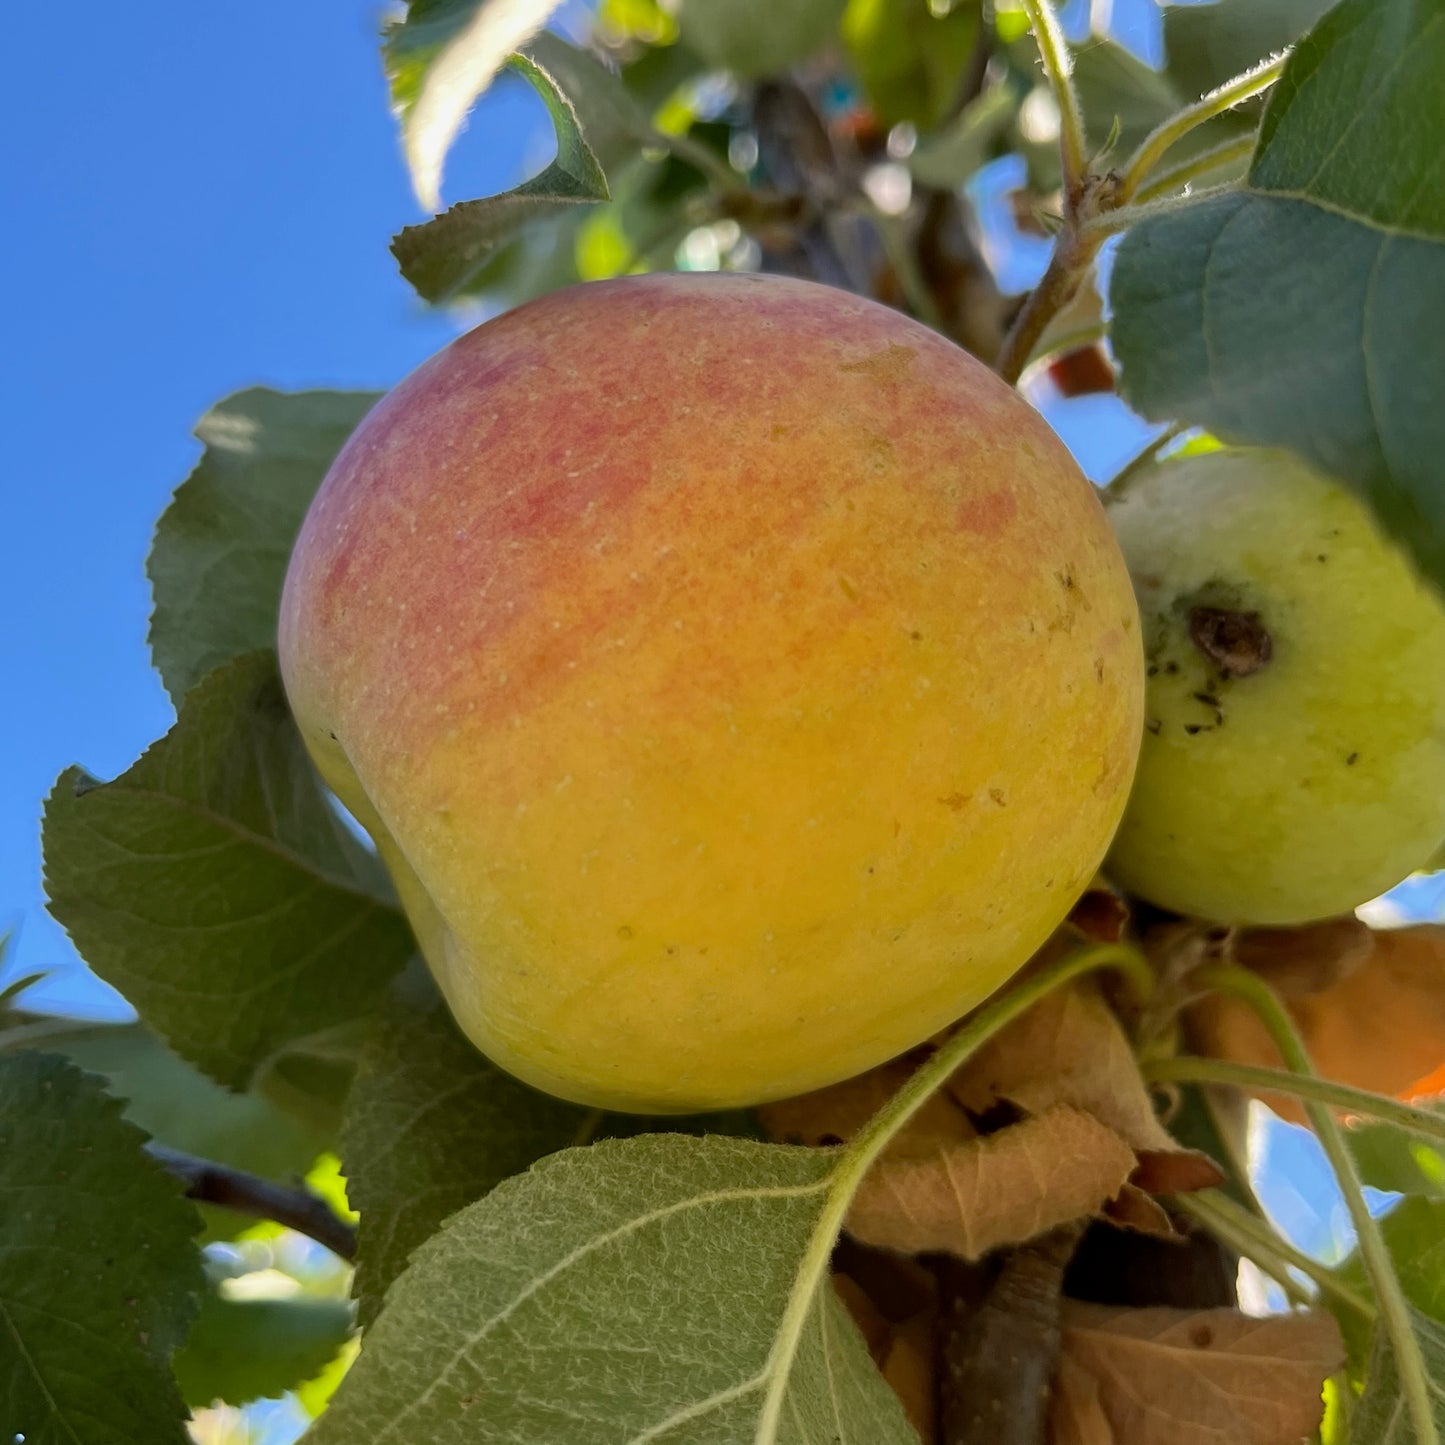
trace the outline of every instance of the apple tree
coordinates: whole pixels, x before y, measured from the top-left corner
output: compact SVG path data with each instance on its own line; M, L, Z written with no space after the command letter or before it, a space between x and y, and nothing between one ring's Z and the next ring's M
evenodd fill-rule
M152 654L177 721L119 778L69 769L44 809L46 892L87 965L134 1006L138 1020L104 1027L27 1007L25 977L0 991L0 1443L220 1441L224 1409L285 1397L315 1445L1441 1445L1445 1441L1445 926L1395 917L1372 899L1438 864L1445 844L1445 0L1210 0L1161 6L1162 53L1151 63L1050 0L607 0L547 29L557 0L412 0L388 22L380 45L421 209L390 248L423 304L489 320L464 343L493 386L527 387L604 427L622 413L602 400L609 343L616 366L707 418L694 448L676 428L622 436L682 474L756 415L762 391L725 382L724 356L685 391L677 347L629 351L629 311L666 294L730 299L724 347L768 365L767 396L799 394L843 478L870 459L836 449L919 441L937 375L998 420L905 476L887 461L872 488L951 498L1081 397L1102 398L1146 438L1096 498L1060 449L1041 511L1009 495L1005 544L973 541L1001 576L953 635L975 687L1026 680L1047 723L988 745L1036 778L1123 759L1076 877L1047 900L1038 934L944 1017L893 997L881 962L875 992L843 967L876 918L902 911L938 859L929 850L856 890L828 893L795 1034L805 1092L777 1087L721 1025L666 1041L717 1063L732 1091L612 1095L540 1057L572 1048L561 1011L522 1018L526 1049L495 1047L486 1015L509 926L571 938L576 868L524 920L468 895L507 835L396 782L402 741L366 761L352 700L404 694L412 711L447 707L441 680L494 664L448 631L425 666L351 665L410 603L368 594L349 522L404 487L439 485L440 457L535 498L559 456L543 420L497 461L415 377L382 406L368 393L253 389L220 400L196 427L201 457L158 522L149 561ZM1006 794L938 788L929 815L975 838L946 892L953 933L929 934L924 963L950 987L1053 858L1104 785L1040 792L1010 848L979 822ZM504 194L441 202L443 162L478 97L501 75L545 105L556 153ZM1269 1115L1306 1127L1330 1162L1350 1242L1341 1259L1293 1241L1261 1203L1253 1141ZM928 702L884 695L877 731L757 748L778 787L784 765L859 795L913 755L918 715L947 728L946 685ZM542 584L498 559L539 529L496 525L479 572L425 550L388 577L438 578L510 612ZM848 347L855 325L944 358L924 381L846 359L806 395L821 347ZM781 680L821 643L720 613L730 657ZM936 529L873 535L879 577L955 584ZM1107 636L1123 650L1105 742L1060 718ZM715 542L742 583L796 517L777 507L735 513ZM690 855L608 881L704 913L716 896ZM1058 611L994 635L1021 574L1047 568ZM839 1003L892 1044L842 1066L824 1022ZM710 796L616 825L635 861ZM701 967L718 1008L735 1008L745 960L725 949ZM645 1013L672 964L611 968ZM324 624L352 618L321 688L306 650ZM838 840L790 839L798 868L817 880ZM628 1040L600 1034L621 1069L677 1024ZM586 380L577 315L607 294ZM372 557L407 555L406 519L379 529ZM661 781L693 762L647 735ZM1085 545L1098 572L1051 563L1053 545ZM754 859L760 911L779 893L769 857ZM546 671L542 628L508 665ZM844 496L805 447L822 507ZM829 606L868 586L829 572ZM1113 576L1126 614L1121 632L1102 603Z

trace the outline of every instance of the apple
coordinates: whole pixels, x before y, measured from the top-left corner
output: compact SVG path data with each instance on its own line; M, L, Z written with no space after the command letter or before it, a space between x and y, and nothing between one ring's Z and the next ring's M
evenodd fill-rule
M659 274L555 292L480 326L426 363L373 409L336 460L301 529L285 585L279 643L290 701L322 775L373 837L459 1025L500 1066L560 1097L627 1111L685 1111L753 1104L850 1077L922 1041L989 995L1032 955L1094 874L1126 799L1141 730L1142 660L1133 591L1098 497L1040 417L980 364L929 329L870 301L807 283L763 276Z
M1108 510L1135 582L1143 623L1148 678L1145 737L1134 791L1105 868L1112 879L1151 902L1182 913L1224 922L1295 924L1345 913L1421 868L1445 836L1445 608L1351 492L1279 451L1215 451L1165 462L1138 476Z

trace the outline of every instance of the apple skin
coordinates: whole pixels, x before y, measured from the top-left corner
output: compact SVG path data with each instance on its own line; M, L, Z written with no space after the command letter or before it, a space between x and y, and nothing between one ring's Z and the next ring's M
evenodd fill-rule
M1134 791L1105 869L1115 882L1164 908L1223 923L1296 924L1348 912L1421 868L1445 836L1445 607L1380 531L1360 499L1281 452L1219 451L1166 462L1137 477L1107 509L1137 585L1148 668L1146 732ZM1253 671L1228 675L1190 637L1190 620L1199 606L1255 615L1270 640L1270 657Z
M488 322L437 354L377 405L338 457L305 520L286 579L279 644L290 700L321 773L376 840L431 967L465 1033L503 1068L562 1098L634 1112L716 1109L796 1094L860 1072L926 1039L1007 981L1058 924L1101 860L1127 796L1141 732L1142 663L1133 591L1097 496L1042 419L980 364L935 333L877 304L817 285L772 277L661 274L567 288Z

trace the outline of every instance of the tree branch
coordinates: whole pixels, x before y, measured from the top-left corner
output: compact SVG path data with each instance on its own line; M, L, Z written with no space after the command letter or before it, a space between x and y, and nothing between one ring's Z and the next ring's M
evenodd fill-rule
M807 93L792 79L778 78L760 82L753 96L752 117L764 169L777 189L804 197L811 214L797 231L797 243L814 278L825 284L863 294L871 294L863 268L844 229L844 218L835 215L842 199L842 181L836 152L826 129Z
M337 1215L323 1199L304 1188L282 1186L235 1169L151 1142L146 1149L165 1169L184 1183L186 1196L194 1201L220 1206L245 1215L270 1220L309 1237L350 1263L356 1258L356 1233L353 1227Z

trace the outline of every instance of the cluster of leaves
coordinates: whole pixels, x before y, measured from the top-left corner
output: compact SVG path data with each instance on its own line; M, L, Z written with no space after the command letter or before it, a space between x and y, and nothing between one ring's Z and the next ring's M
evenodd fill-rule
M936 1047L830 1091L743 1117L659 1121L601 1114L541 1096L492 1067L459 1036L425 973L385 876L316 780L286 706L272 649L285 559L314 490L373 395L253 391L223 401L198 426L204 456L160 522L151 558L153 657L179 714L173 729L115 781L64 774L45 810L45 861L51 906L92 968L135 1004L143 1023L89 1029L25 1012L19 989L0 999L0 1428L29 1440L184 1441L186 1407L279 1393L316 1377L343 1349L353 1314L324 1297L244 1298L196 1242L234 1239L250 1221L212 1203L195 1207L194 1155L282 1186L337 1148L359 1216L353 1293L366 1350L307 1437L319 1441L823 1441L1288 1442L1314 1431L1328 1378L1327 1441L1401 1444L1432 1439L1410 1400L1424 1369L1437 1442L1445 1416L1445 1116L1379 1099L1439 1088L1445 1051L1445 948L1436 930L1214 934L1183 921L1147 929L1098 893L1019 989ZM509 193L465 202L395 238L401 270L424 299L509 305L573 281L673 265L770 266L876 294L984 356L1094 365L1146 417L1293 448L1362 491L1437 581L1445 580L1440 335L1418 312L1444 294L1445 11L1433 0L1225 0L1165 10L1166 66L1156 72L1098 36L1071 57L1092 162L1084 175L1038 133L1052 99L1023 12L974 0L603 1L588 45L541 30L552 3L414 0L386 37L386 62L419 195L436 202L445 152L475 99L505 64L538 91L557 131L556 159ZM1407 1197L1380 1228L1395 1261L1407 1347L1368 1251L1331 1271L1289 1249L1254 1206L1232 1116L1197 1084L1266 1090L1285 1113L1302 1097L1377 1119L1348 1133L1353 1174ZM1028 162L1022 221L1059 209L1051 311L1022 345L1020 298L1002 294L973 224L969 185L986 164L1011 153ZM1278 1040L1234 1000L1194 996L1221 956L1282 995L1329 1085L1289 1077ZM1126 960L1122 931L1151 954L1163 987L1144 1012L1077 979L1097 963ZM1262 1321L1238 1311L1224 1246L1257 1260L1303 1308ZM1266 105L1196 99L1298 41ZM1104 315L1092 273L1105 238L1120 231ZM1144 1077L1178 1091L1167 1132ZM1154 143L1193 105L1165 170ZM1141 1071L1132 1036L1163 1048ZM1200 1057L1168 1057L1180 1027Z

